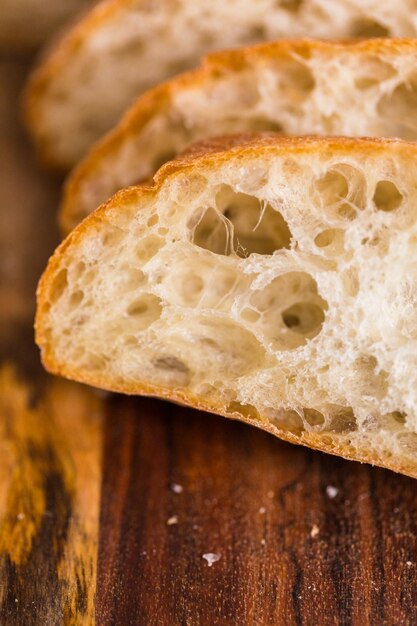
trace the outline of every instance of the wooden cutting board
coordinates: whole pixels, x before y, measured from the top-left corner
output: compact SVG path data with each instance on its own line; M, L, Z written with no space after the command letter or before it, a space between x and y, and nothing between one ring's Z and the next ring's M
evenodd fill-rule
M286 625L417 625L417 481L385 471L338 459L284 443L250 427L154 400L108 395L43 374L32 338L35 283L58 238L54 219L61 185L40 170L19 122L18 98L29 63L4 59L0 64L0 349L0 625L5 626L111 624L149 626Z

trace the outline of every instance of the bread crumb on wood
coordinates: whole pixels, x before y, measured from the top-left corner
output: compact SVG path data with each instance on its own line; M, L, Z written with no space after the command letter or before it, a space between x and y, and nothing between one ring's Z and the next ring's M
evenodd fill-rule
M326 488L326 494L330 499L334 499L338 494L339 493L339 489L338 488L331 485L328 485Z
M179 494L183 492L183 486L179 484L174 483L171 485L171 489L174 493Z
M214 564L212 563L214 563L220 560L221 556L221 554L217 553L206 553L202 555L202 558L206 560L209 568L210 567Z
M178 516L176 515L172 515L174 516L169 517L166 523L169 526L173 525L178 524Z
M310 535L312 538L316 538L318 536L319 532L319 527L316 525L318 524L313 524L312 528L311 529Z

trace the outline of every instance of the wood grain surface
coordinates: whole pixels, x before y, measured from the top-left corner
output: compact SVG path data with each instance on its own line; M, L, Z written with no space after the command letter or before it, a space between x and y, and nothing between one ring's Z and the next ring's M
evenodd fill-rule
M19 93L28 69L28 61L4 59L0 62L0 348L0 626L80 624L151 626L293 625L391 626L417 624L417 482L408 478L285 444L264 433L241 424L154 400L108 395L44 375L33 340L32 324L36 281L58 238L54 220L60 185L40 170L19 122Z

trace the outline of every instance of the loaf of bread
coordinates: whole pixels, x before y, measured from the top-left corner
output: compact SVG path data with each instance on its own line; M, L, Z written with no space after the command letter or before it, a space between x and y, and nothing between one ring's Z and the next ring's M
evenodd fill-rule
M120 192L80 224L59 247L51 259L39 285L36 336L46 368L53 373L109 390L157 396L251 423L282 438L349 458L373 463L417 477L417 167L417 145L397 140L329 138L283 138L278 135L233 138L198 146L181 158L162 167L151 186L132 187Z
M417 33L415 14L410 7L410 0L255 0L210 0L197 2L193 0L110 0L96 7L91 14L61 41L33 77L27 99L27 117L29 126L45 160L56 167L67 168L75 164L91 144L112 127L126 108L140 93L154 85L197 64L200 56L208 51L286 37L300 37L337 38L379 36L414 37Z
M266 129L277 130L290 134L329 134L355 136L397 136L407 139L417 139L417 40L377 39L363 42L327 43L310 40L281 41L213 55L206 59L202 67L154 89L140 98L113 131L95 147L69 178L63 200L60 219L64 232L68 232L84 217L119 189L150 177L162 163L183 150L190 142L224 133Z
M13 53L28 53L37 48L50 38L59 29L81 11L93 5L94 0L47 0L42 2L38 0L2 0L0 7L0 52L8 54Z

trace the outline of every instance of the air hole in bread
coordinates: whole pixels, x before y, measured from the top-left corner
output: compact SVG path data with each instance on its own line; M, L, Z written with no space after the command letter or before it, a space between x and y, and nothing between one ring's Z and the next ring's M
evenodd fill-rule
M230 186L223 185L216 195L216 206L218 214L222 218L226 233L223 229L223 244L239 256L245 258L255 253L265 255L271 255L277 250L290 247L291 241L291 233L285 220L279 211L273 209L271 205L247 194L235 192Z
M151 228L153 226L157 224L159 220L159 218L158 214L154 213L148 220L147 222L147 226Z
M260 24L256 24L250 28L250 32L248 37L247 39L249 43L254 42L262 41L266 39L267 37L267 29L266 25Z
M68 282L67 269L63 268L59 272L54 279L50 292L50 299L51 303L55 303L61 297L67 286Z
M303 0L280 0L279 5L280 6L284 9L292 13L295 13L299 11L303 2Z
M387 93L382 97L377 106L377 111L384 119L384 124L387 124L389 129L385 136L396 136L408 140L413 140L417 139L417 124L411 121L414 119L417 106L417 72L409 76L406 81L398 85L391 93Z
M181 360L174 356L165 356L157 358L152 364L157 368L165 370L174 370L181 373L189 374L189 369L187 365Z
M174 279L174 287L178 294L180 303L183 305L192 307L197 305L201 297L204 287L204 281L202 277L194 272L185 276L180 273L176 281Z
M366 91L376 86L379 90L382 82L396 76L397 70L391 65L383 61L377 57L369 58L367 60L359 70L362 74L355 78L355 86L360 90Z
M261 314L259 320L245 320L249 323L253 323L271 341L276 350L290 350L300 347L320 333L325 317L325 311L328 305L318 294L317 283L310 275L304 272L290 272L277 277L263 289L254 292L250 299L250 306Z
M227 311L237 294L237 289L243 290L247 282L230 264L224 263L222 259L198 256L194 258L191 266L189 254L185 254L175 263L174 267L170 273L163 272L157 279L158 284L162 285L166 297L172 304L185 307L222 309Z
M86 353L85 360L84 358L83 366L88 370L92 370L99 371L105 369L107 362L106 358L102 355L99 355L90 353Z
M279 60L279 74L280 91L286 90L292 95L288 102L287 108L292 111L312 93L316 85L314 77L312 72L308 66L300 60L293 58L287 61Z
M203 361L206 369L212 368L217 374L225 378L243 375L255 369L265 357L264 351L254 335L238 323L229 320L212 318L214 319L205 319L193 328L188 324L187 337L187 342L194 341L198 346L199 360L204 355Z
M84 287L85 287L93 282L94 278L96 277L96 273L95 269L90 269L90 270L86 272L83 276L82 281Z
M301 435L305 429L304 427L304 423L300 415L295 410L275 409L266 409L266 415L272 424L280 430L289 432L297 436Z
M318 305L307 302L299 302L283 311L282 318L285 326L294 332L306 336L315 336L320 330L324 320L324 313L322 308Z
M354 413L351 407L335 406L328 410L326 430L330 432L341 433L351 432L356 430L357 426Z
M156 235L149 235L139 242L136 255L139 261L144 263L151 259L158 251L162 246L164 244L164 240Z
M247 307L241 311L240 315L243 320L254 323L258 321L260 317L260 313L254 309L250 307Z
M400 424L404 425L406 421L406 417L407 417L406 413L401 411L394 411L392 414L393 418Z
M113 229L109 228L103 235L102 239L102 243L104 247L110 247L115 246L123 239L124 235L123 230L114 228Z
M402 431L406 425L406 413L398 410L380 415L369 414L361 425L367 431L374 432L382 429L397 433Z
M227 255L233 253L232 236L230 226L222 214L214 208L211 207L199 213L200 217L194 229L192 236L193 243L199 247L206 249L216 254ZM189 223L189 227L196 220L192 219Z
M240 402L236 401L232 401L226 408L226 412L230 414L234 414L236 413L250 419L255 419L259 420L260 418L258 410L254 406L250 404L244 404Z
M347 295L351 297L356 297L359 291L360 286L358 274L357 270L354 268L348 268L344 273L342 277L342 281L343 287Z
M379 22L375 20L367 19L361 19L356 21L352 28L352 37L368 38L381 37L386 37L390 36L390 32L388 28Z
M326 253L334 255L342 254L344 250L344 231L341 229L326 229L322 231L315 237L314 242L317 247L324 249Z
M161 302L159 298L152 294L143 294L142 296L136 299L127 306L127 315L135 319L135 328L138 330L143 330L147 328L160 317L162 310Z
M223 185L216 196L216 208L208 207L200 216L199 220L194 217L189 223L189 229L197 221L192 237L194 244L217 254L227 255L232 254L245 258L253 254L271 255L277 250L290 247L291 241L291 232L283 216L268 203L263 203L254 197L243 193L236 193L228 185Z
M303 408L303 416L305 421L309 426L314 427L321 426L325 424L325 418L323 414L319 411L315 409L309 408Z
M135 268L128 268L126 271L126 278L125 287L130 290L130 289L134 289L144 285L146 283L147 279L146 275L140 270Z
M330 209L335 217L352 221L356 216L356 209L362 210L366 204L366 184L362 172L350 165L345 163L339 163L334 165L319 179L314 183L319 196L319 201L326 210Z
M139 345L138 344L138 338L133 335L127 335L123 340L123 344L130 347Z
M70 295L68 306L70 311L78 307L81 303L84 297L84 294L82 290L77 290Z
M387 212L395 210L402 204L403 196L396 186L392 181L384 180L377 183L373 197L373 201L377 209Z
M159 384L166 385L170 387L176 387L180 388L189 386L192 374L191 370L183 360L171 354L165 354L154 359L151 364L154 373L154 377Z
M247 71L242 71L238 73L234 82L234 88L231 90L227 80L222 80L224 69L219 66L212 75L219 79L211 82L206 90L206 102L209 108L222 110L224 117L233 117L241 108L245 110L254 110L259 102L260 96L257 81L254 81L252 73ZM249 30L248 37L252 39Z
M72 270L71 275L71 277L73 281L77 281L83 274L85 272L86 266L84 262L80 261L75 266Z
M405 452L410 454L415 457L417 450L417 434L410 432L404 432L397 435L397 441L400 446Z

